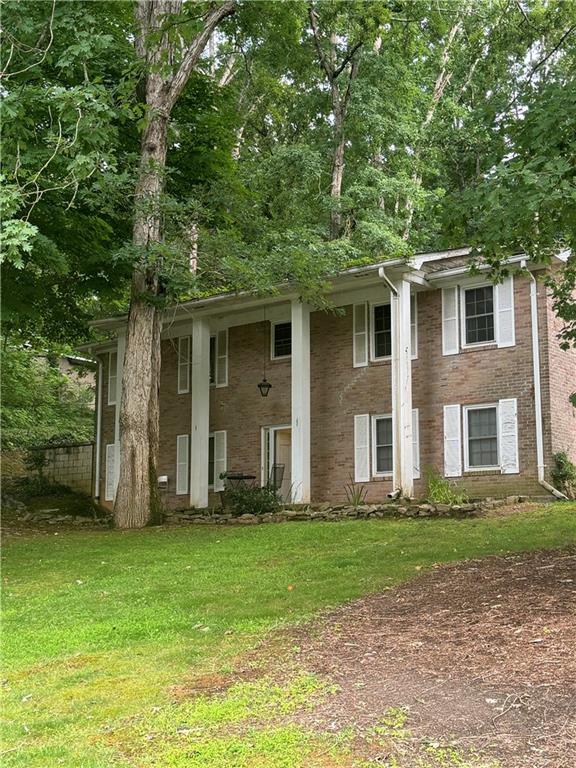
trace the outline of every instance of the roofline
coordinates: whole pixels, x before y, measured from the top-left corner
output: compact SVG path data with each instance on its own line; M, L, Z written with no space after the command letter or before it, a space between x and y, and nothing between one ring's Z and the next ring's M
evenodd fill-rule
M193 299L170 308L174 314L173 321L197 312L208 312L213 308L225 303L231 303L239 309L246 308L247 305L258 306L297 298L299 294L291 283L286 282L276 286L276 293L259 296L250 291L226 292L203 298ZM418 270L426 263L454 257L468 256L473 250L470 246L418 253L409 258L395 258L349 268L341 271L330 278L334 285L349 278L368 276L373 273L377 275L380 268L391 269L400 267ZM125 314L96 320L90 322L89 326L96 329L114 330L127 322L128 316ZM437 279L451 275L464 273L469 267L458 267L451 270L446 270L428 275L427 279ZM504 263L514 263L529 258L523 253L511 255ZM553 256L561 261L566 262L571 252L566 249ZM84 350L97 344L92 344L77 348Z

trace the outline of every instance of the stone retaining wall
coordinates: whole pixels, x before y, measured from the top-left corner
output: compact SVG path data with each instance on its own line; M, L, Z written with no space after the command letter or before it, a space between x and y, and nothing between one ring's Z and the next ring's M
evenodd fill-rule
M93 456L93 443L42 449L46 458L46 464L43 471L46 478L53 482L61 484L81 493L91 494L92 490Z
M419 517L473 517L486 511L501 506L526 501L528 497L512 496L505 499L488 499L471 503L456 505L404 502L392 502L379 505L365 505L354 507L346 505L334 506L326 504L315 506L303 506L286 508L274 513L267 513L262 515L246 514L235 517L225 510L203 510L169 511L166 515L166 522L201 524L237 524L241 525L295 521L316 521L335 522L347 519L362 519L396 517L414 518Z

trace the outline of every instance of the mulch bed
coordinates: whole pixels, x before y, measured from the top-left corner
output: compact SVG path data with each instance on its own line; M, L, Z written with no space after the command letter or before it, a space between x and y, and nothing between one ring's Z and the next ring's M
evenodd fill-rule
M293 638L299 647L299 664L337 683L340 691L300 717L298 722L322 731L336 731L352 725L361 735L377 724L389 707L408 707L408 725L413 739L447 740L465 752L471 748L498 760L504 768L573 768L576 764L576 548L466 561L454 565L438 567L407 584L383 593L357 600L300 629ZM369 756L378 764L372 748Z

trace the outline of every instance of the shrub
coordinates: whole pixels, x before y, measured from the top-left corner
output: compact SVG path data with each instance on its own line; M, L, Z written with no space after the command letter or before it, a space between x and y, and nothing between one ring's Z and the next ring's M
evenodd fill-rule
M352 508L355 509L364 504L368 489L363 485L355 482L351 476L348 484L345 485L345 492L347 501Z
M249 514L260 515L277 511L281 505L278 491L270 486L266 486L262 487L248 485L231 488L227 488L224 492L225 506L231 511L232 515L237 516L244 514Z
M454 483L445 478L435 469L430 469L426 471L427 487L427 498L429 502L442 504L455 505L467 503L469 499L467 492L463 489L458 488Z
M564 493L569 499L576 499L576 466L570 460L566 452L562 451L553 455L554 467L551 471L551 477L556 488Z

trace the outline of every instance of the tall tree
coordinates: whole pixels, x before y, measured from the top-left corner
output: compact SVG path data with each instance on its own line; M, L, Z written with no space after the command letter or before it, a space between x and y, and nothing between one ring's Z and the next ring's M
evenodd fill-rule
M169 120L174 107L215 30L222 20L234 12L236 0L229 0L215 5L196 2L183 4L182 0L139 0L136 6L136 51L142 63L146 112L141 137L140 162L134 197L133 242L136 257L131 282L131 292L122 381L122 395L120 407L120 472L114 507L115 524L120 528L141 527L160 514L156 477L159 443L159 407L158 392L161 357L160 350L161 319L155 302L163 290L159 278L162 235L162 195L164 189Z

